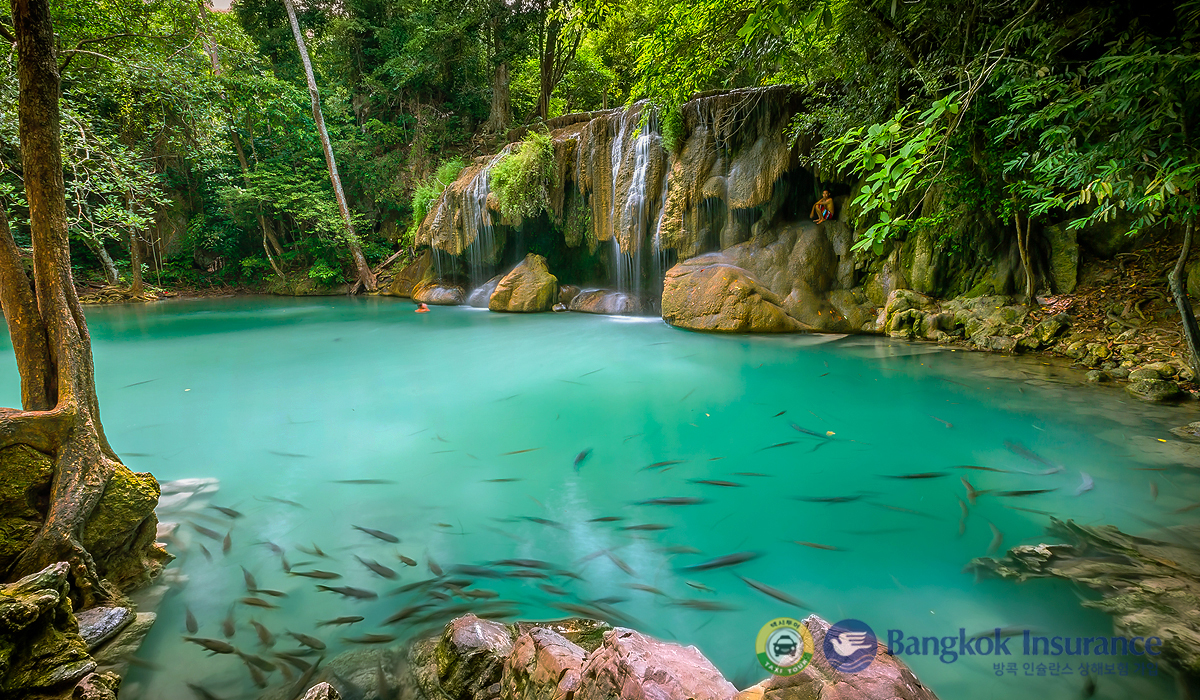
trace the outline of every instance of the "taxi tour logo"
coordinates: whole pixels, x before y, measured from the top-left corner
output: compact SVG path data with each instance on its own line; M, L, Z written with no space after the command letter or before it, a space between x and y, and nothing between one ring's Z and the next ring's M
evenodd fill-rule
M810 664L815 652L815 644L811 633L804 624L792 618L777 618L767 623L760 629L756 641L756 654L761 666L775 676L791 676L800 672ZM875 658L877 651L877 640L871 628L861 621L849 619L834 624L826 631L822 650L828 662L835 670L845 673L857 673L867 668Z

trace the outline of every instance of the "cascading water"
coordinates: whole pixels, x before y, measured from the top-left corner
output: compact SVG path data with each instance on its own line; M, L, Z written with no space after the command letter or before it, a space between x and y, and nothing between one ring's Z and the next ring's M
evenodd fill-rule
M476 239L465 249L471 288L478 287L490 279L495 270L495 233L491 213L488 209L487 201L490 190L490 170L503 157L504 151L498 154L473 178L463 199L463 229L465 234L473 231Z

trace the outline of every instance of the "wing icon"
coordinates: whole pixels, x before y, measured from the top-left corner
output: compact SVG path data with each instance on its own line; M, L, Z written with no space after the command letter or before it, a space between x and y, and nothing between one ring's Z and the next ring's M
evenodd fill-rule
M861 631L844 631L839 634L837 638L832 641L832 645L836 654L843 657L849 657L861 650L870 648L872 644L866 641L868 633Z

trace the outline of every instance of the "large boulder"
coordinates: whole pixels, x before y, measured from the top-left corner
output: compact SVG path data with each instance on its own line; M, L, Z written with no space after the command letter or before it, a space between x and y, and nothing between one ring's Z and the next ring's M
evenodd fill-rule
M472 290L467 300L467 304L474 308L488 308L492 294L503 277L503 275L497 275L473 290Z
M643 312L645 307L641 300L635 296L619 292L601 289L581 291L572 298L568 305L569 311L598 314L617 315L635 315Z
M1052 225L1044 227L1043 234L1050 246L1049 275L1052 288L1055 293L1061 294L1074 292L1077 284L1077 280L1079 257L1079 247L1075 230L1068 229L1063 225Z
M434 277L423 280L413 288L411 298L415 301L435 305L455 306L463 304L466 297L466 290L460 285L448 280Z
M624 700L728 700L736 694L736 688L693 646L686 647L653 639L630 629L616 628L604 634L602 646L591 654L582 668L580 685L574 696L575 700L608 700L615 697Z
M662 302L662 318L673 326L696 330L735 332L793 332L811 329L790 316L781 307L782 300L744 269L731 264L728 258L720 254L706 254L679 263L666 272Z
M537 312L548 311L555 302L557 290L557 278L550 273L544 256L531 253L511 271L500 280L490 298L488 308L493 311L502 312Z
M500 682L506 659L513 650L513 635L505 625L468 614L449 623L445 629L435 649L437 677L441 692L451 700L482 700L494 694L488 691L490 687Z
M425 249L422 254L399 271L392 279L388 289L391 295L402 297L411 297L413 289L426 275L433 262L433 257L430 249Z
M790 676L774 676L739 693L735 700L937 700L934 693L922 685L908 667L899 659L888 654L883 643L877 642L878 650L875 659L864 670L854 673L844 673L832 668L823 652L825 636L832 625L814 614L802 621L811 634L817 651L808 665L800 672Z
M1132 396L1144 402L1153 403L1169 401L1179 398L1183 393L1175 382L1161 379L1139 379L1128 383L1125 390Z
M501 695L507 700L568 700L579 689L582 677L582 668L587 652L582 648L551 629L536 627L518 636L505 663L501 685Z

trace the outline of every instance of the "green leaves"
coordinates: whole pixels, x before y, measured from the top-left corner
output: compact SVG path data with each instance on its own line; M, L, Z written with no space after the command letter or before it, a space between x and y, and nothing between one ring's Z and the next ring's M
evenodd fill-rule
M490 190L496 193L502 213L510 217L532 217L550 209L549 190L555 185L556 173L552 144L548 134L532 132L527 139L493 166L490 172Z

